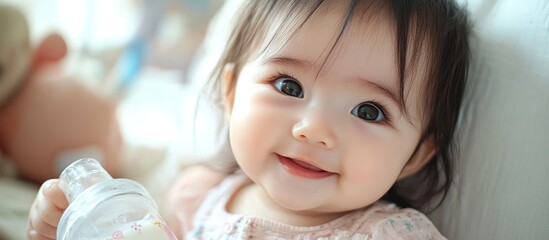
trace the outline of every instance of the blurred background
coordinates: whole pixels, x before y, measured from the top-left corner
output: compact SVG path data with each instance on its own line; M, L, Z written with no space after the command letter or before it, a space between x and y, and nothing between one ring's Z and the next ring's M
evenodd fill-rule
M221 5L222 0L51 0L44 1L31 0L0 0L18 7L23 11L29 22L31 41L33 45L48 34L55 32L60 33L68 43L68 57L63 62L69 70L69 74L76 75L90 87L119 98L121 127L126 138L138 143L162 148L174 141L183 126L176 114L180 114L182 93L191 88L193 83L188 70L206 32L209 20Z
M0 0L0 3L12 6L20 10L28 22L31 48L36 47L48 34L57 33L67 42L68 54L61 62L66 75L84 85L94 93L113 101L116 109L116 119L122 139L122 169L117 176L138 180L150 191L162 209L164 193L176 176L182 162L191 163L202 155L212 153L212 143L216 141L220 129L215 127L216 117L206 114L198 120L197 116L204 108L197 110L198 98L216 59L205 60L203 52L212 50L202 44L211 19L223 4L223 0L12 0ZM11 196L0 201L0 239L23 239L29 207L34 199L40 182L31 182L20 179L8 160L10 156L0 150L0 193ZM74 154L65 155L77 159ZM215 49L219 53L222 46ZM28 148L22 151L35 151Z

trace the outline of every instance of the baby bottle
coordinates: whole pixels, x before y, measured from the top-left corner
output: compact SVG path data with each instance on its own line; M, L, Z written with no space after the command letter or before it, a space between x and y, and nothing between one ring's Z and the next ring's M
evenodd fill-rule
M67 167L61 174L59 180L59 185L69 202L69 206L62 216L57 229L57 239L64 240L95 239L101 240L128 239L138 240L145 239L161 239L172 240L177 239L159 215L157 205L143 186L134 181L126 179L113 179L97 161L93 159L87 158L76 161Z

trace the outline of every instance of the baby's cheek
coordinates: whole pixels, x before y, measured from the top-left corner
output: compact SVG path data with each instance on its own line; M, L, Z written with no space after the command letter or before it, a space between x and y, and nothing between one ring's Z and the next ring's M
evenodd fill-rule
M263 118L254 114L245 114L237 115L240 113L235 113L231 118L230 125L230 143L236 157L237 156L249 152L255 152L259 150L266 139L265 132L261 130L266 127L266 123Z
M342 175L342 183L345 194L351 198L354 198L357 204L361 202L364 207L380 199L391 187L395 182L400 172L399 165L385 161L377 157L373 157L371 158L353 159L354 163L345 165L345 174Z

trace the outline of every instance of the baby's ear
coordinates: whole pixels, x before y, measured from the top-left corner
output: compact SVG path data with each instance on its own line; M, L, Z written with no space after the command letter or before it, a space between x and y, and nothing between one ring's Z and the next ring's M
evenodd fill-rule
M45 64L57 62L61 60L66 56L67 52L67 45L64 39L58 34L51 34L44 39L37 47L35 51L33 56L32 67L34 69Z
M222 75L223 81L223 91L228 114L230 115L233 106L236 83L235 74L235 64L233 63L229 63L224 66Z
M398 178L399 180L414 174L421 170L428 162L432 159L436 152L436 146L433 135L430 135L424 139L420 144L415 152L412 156L408 161L402 170Z

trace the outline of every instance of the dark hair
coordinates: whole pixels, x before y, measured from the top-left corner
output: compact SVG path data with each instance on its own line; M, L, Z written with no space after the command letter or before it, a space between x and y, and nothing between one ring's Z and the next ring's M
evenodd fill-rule
M417 175L421 181L420 193L416 192L415 197L406 196L395 186L390 189L383 198L405 207L420 207L442 193L439 203L444 199L452 183L453 174L454 144L453 138L465 85L469 59L469 49L468 40L469 28L466 14L451 0L362 0L335 1L313 0L249 0L241 8L225 50L210 80L209 93L220 97L224 96L220 86L223 68L228 63L234 64L234 77L237 78L241 67L252 57L283 46L314 14L324 7L336 4L348 4L346 15L342 20L340 32L330 50L331 53L350 24L355 21L372 23L379 19L388 20L393 24L394 28L400 95L400 107L405 111L405 79L417 73L419 67L426 69L422 75L426 80L420 96L424 96L423 117L424 127L419 144L428 137L432 137L436 146L436 155ZM217 98L218 103L224 103L223 98Z

